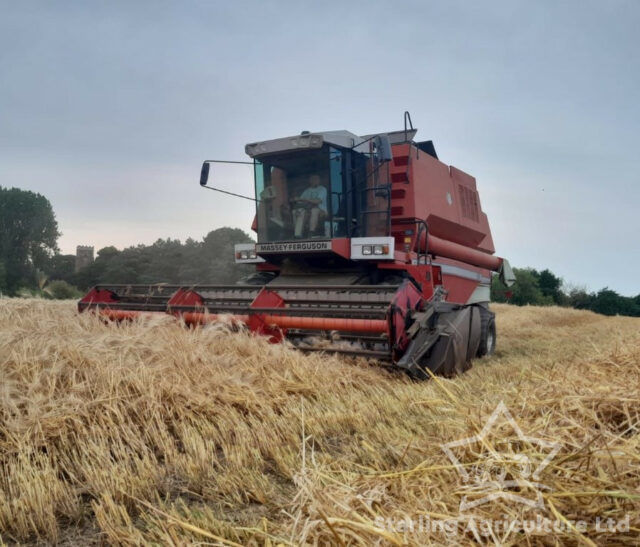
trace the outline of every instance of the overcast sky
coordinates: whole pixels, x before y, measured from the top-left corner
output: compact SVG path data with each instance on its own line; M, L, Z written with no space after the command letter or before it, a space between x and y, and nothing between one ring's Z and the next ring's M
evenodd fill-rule
M476 176L483 208L490 218L497 252L516 266L548 267L569 282L595 289L607 286L627 295L640 293L640 175L638 134L640 127L640 1L528 1L250 2L207 1L47 2L0 0L0 184L38 191L51 199L62 233L60 250L72 254L77 244L129 246L162 238L199 238L220 225L249 229L253 214L251 202L203 190L197 185L202 159L243 160L245 143L310 131L345 129L361 134L401 129L405 109L410 111L420 139L433 139L441 160ZM241 166L213 173L215 184L236 192L252 194L252 170Z

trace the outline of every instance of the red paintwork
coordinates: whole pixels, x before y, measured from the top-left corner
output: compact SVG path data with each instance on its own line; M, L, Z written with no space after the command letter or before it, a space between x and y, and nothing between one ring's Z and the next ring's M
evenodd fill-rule
M503 259L493 256L495 250L486 214L482 210L474 178L453 166L448 166L411 144L393 145L393 159L390 166L392 221L391 234L395 237L397 250L402 251L408 248L409 254L406 261L396 259L393 265L381 263L378 268L406 270L420 285L425 299L431 298L434 288L441 283L446 290L448 301L465 304L479 284L478 274L486 280L490 279L490 271L498 271ZM440 267L427 264L412 264L426 249L429 254L428 262L435 261L450 267L442 272ZM428 247L424 247L427 234L424 230L418 238L417 225L406 224L414 219L424 220L428 228Z
M264 314L260 313L260 308L286 308L286 302L276 291L264 287L256 297L249 307L256 312L251 314L247 323L251 331L268 335L275 341L280 341L286 334L286 329L290 328L319 330L330 331L334 330L341 331L349 331L367 333L379 333L388 332L389 326L387 320L320 317L303 317L268 313Z
M255 309L257 313L251 314L247 323L249 329L253 332L269 336L272 342L279 342L284 338L285 332L276 325L271 324L266 321L264 314L259 313L260 308L285 308L285 301L279 294L263 287L249 307Z
M212 314L201 312L184 312L172 314L176 317L180 319L188 325L203 325L207 323L219 321L223 318L229 318L231 322L240 324L245 323L249 320L249 315L243 315ZM167 313L163 312L140 311L102 308L96 310L99 315L113 321L126 321L141 318L167 317Z
M166 317L165 312L146 312L127 310L119 310L106 308L102 308L98 310L100 316L113 321L129 321L141 317Z
M216 322L227 318L232 324L245 324L250 320L248 315L213 314L202 312L182 312L178 317L184 321L188 325L203 325L212 322Z
M350 259L350 255L351 247L349 238L336 238L331 241L331 247L333 252L343 257L343 258Z
M443 283L442 270L440 266L436 266L432 265L431 267L432 273L432 278L434 287L437 286L443 285Z
M428 301L433 295L434 290L438 285L442 285L447 291L446 301L463 304L467 302L479 283L477 280L464 278L459 276L448 273L442 273L441 266L437 265L388 264L380 264L379 269L391 269L405 271L420 285L422 297ZM475 268L469 270L469 266L458 262L445 259L438 259L438 263L443 263L450 264L467 271L471 274L483 272L482 270ZM486 271L482 277L489 278L490 272Z
M410 312L414 310L422 310L424 301L422 295L412 282L405 281L394 295L391 305L391 318L390 322L392 326L392 346L394 353L401 355L409 342L405 326Z
M460 268L466 273L471 276L484 278L486 283L490 283L491 275L491 271L489 270L477 267L444 257L437 257L433 260L438 264L445 268L446 272L442 273L443 285L448 291L447 301L465 303L469 298L480 282L475 279L467 279L453 274L450 267L456 268Z
M486 214L482 212L474 178L454 167L450 167L410 144L401 144L393 147L393 159L390 174L392 182L392 204L395 214L392 223L392 231L403 231L406 227L393 221L416 218L425 220L432 235L470 247L479 249L492 254L495 250Z
M449 166L417 148L414 144L405 143L392 146L393 158L389 165L389 177L392 185L391 194L391 235L395 237L396 245L395 261L382 261L376 264L379 269L393 269L406 271L418 284L423 298L427 300L431 298L435 287L441 285L446 289L448 301L465 305L479 284L479 276L487 283L493 271L498 271L502 264L502 259L493 255L494 246L486 214L482 211L475 178L455 167ZM350 259L350 240L345 238L332 240L332 251L345 258ZM416 224L411 224L417 219L424 221L428 227L428 234L424 230L419 234ZM426 263L417 264L417 258L424 259L425 248L429 254ZM446 266L444 272L439 265L431 265L433 261ZM259 269L267 269L264 264Z
M257 263L256 266L256 270L259 271L263 271L278 272L280 271L280 267L276 265L268 263L269 262L265 262L261 263Z
M428 299L432 296L434 286L442 284L448 293L448 300L462 304L466 303L478 284L477 280L433 269L429 264L415 264L419 252L423 253L426 248L431 260L442 262L445 258L455 260L451 265L467 270L472 273L482 273L483 278L490 278L489 271L498 271L502 263L502 259L493 255L495 250L486 214L482 211L475 178L453 166L449 166L419 149L413 144L404 143L392 146L393 158L389 165L389 178L391 182L391 234L396 240L396 254L394 262L381 262L376 265L382 269L399 269L407 271L421 286L423 297ZM332 251L345 258L350 259L350 239L339 238L332 240ZM419 236L415 224L410 224L417 219L424 221L428 227L428 232L422 231ZM268 266L260 265L259 270L266 270Z
M381 269L385 269L402 271L406 271L420 287L422 296L426 300L428 300L432 297L434 289L432 267L429 265L418 265L398 263L382 263L377 266Z
M498 271L502 263L502 259L479 250L474 249L449 241L442 239L431 234L427 236L424 232L419 245L422 252L426 248L431 255L435 257L440 256L454 259L464 263L480 267L494 271ZM425 240L427 244L425 248Z
M280 342L288 328L367 333L389 333L389 326L386 320L340 318L329 318L303 317L268 314L235 315L219 314L211 314L203 312L184 312L175 315L189 325L201 325L222 320L227 317L231 322L239 324L246 324L252 332L269 336L272 342ZM113 321L122 321L131 320L142 317L167 317L165 312L154 312L123 310L105 308L98 310L99 315Z
M167 305L170 310L175 307L183 306L196 307L203 307L203 299L198 293L192 290L179 288L172 296L169 300ZM180 310L175 310L174 314L180 314Z
M264 321L267 325L283 329L292 328L330 331L334 330L348 332L371 333L389 333L389 326L386 320L347 318L311 317L302 317L282 315L263 315Z
M302 329L387 334L396 360L407 347L406 320L411 310L422 309L425 303L433 297L435 289L441 285L446 291L446 301L466 304L480 283L488 283L491 273L501 267L502 259L493 255L494 246L486 215L481 209L474 178L454 167L450 167L410 144L393 145L393 159L389 166L389 178L391 182L391 236L395 237L396 253L393 261L368 262L381 270L397 270L405 272L416 283L406 282L401 285L390 303L386 319L370 319L327 317L307 317L286 315L287 303L276 291L263 287L250 306L251 313L232 316L232 321L246 324L251 331L269 336L273 342L282 340L288 329ZM208 314L198 293L189 289L179 289L169 300L167 312L181 318L187 324L202 324L220 319L222 315ZM155 313L108 309L108 305L118 300L110 291L93 289L79 303L80 312L90 304L100 303L99 313L111 319L122 320ZM332 252L350 260L350 239L337 238L331 241ZM278 271L278 267L267 262L255 265L258 271ZM426 222L428 234L417 230L417 220ZM273 313L272 308L282 308L284 313ZM257 223L255 217L251 229L256 231Z
M168 303L166 312L141 311L109 308L109 304L117 301L109 290L92 290L81 302L88 304L102 304L96 310L99 315L113 321L125 321L143 317L153 317L164 316L168 313L190 325L201 325L227 318L233 323L246 324L253 333L269 336L271 342L280 342L285 336L288 328L367 333L389 333L389 324L387 320L329 317L304 317L274 314L271 310L275 308L285 308L286 304L283 298L276 292L263 287L249 307L256 313L241 315L216 314L208 313L204 307L202 298L196 291L180 288L173 294ZM183 310L177 307L189 307L196 310L201 309L204 311ZM261 313L261 309L270 309L268 313ZM79 307L79 311L84 311L85 307Z
M105 304L110 303L117 302L117 298L115 296L111 291L104 289L99 289L93 288L79 301L78 306L79 311L83 311L86 305L100 303L100 304L105 303Z

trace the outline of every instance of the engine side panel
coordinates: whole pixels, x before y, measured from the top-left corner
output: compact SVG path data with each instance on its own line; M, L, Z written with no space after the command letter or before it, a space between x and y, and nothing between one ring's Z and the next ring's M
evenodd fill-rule
M392 204L395 208L395 218L418 218L426 220L432 235L492 254L495 250L486 214L482 210L475 178L455 167L447 165L430 155L420 151L414 145L402 144L393 147L394 158L392 177L392 189L398 190Z

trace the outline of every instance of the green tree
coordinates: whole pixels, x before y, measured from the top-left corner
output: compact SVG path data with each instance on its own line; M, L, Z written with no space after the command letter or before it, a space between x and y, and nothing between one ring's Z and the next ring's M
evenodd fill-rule
M567 304L572 307L578 309L592 309L593 305L594 295L588 292L585 287L576 287L571 289L567 297Z
M106 257L104 270L101 272L99 281L105 283L123 283L136 284L145 282L150 283L149 276L145 276L150 258L149 254L144 245L138 245L138 246L126 248L110 259ZM153 282L161 281L157 279ZM107 257L111 256L108 253Z
M50 298L57 299L77 299L82 296L82 292L72 285L63 280L58 279L47 284L46 289L47 294Z
M208 279L215 283L233 283L243 276L251 272L253 268L246 265L236 264L234 257L234 245L237 243L248 243L253 241L245 232L239 229L225 227L209 232L203 241L202 252L203 258L206 262L208 271Z
M113 247L107 247L98 251L96 261L73 276L74 284L85 289L99 283L148 284L161 282L185 285L223 283L233 283L254 270L253 266L234 264L234 244L252 242L250 236L241 230L230 228L221 228L211 232L200 242L189 238L183 245L179 240L160 239L150 246L140 245L120 251Z
M139 255L141 259L141 266L144 265L139 272L140 281L143 283L153 283L164 282L177 284L181 282L180 275L180 271L184 262L184 248L179 240L164 239L159 239L154 244L149 247L144 248Z
M513 269L516 279L515 283L509 288L505 287L495 275L492 280L491 295L492 300L499 302L508 302L517 305L548 305L553 303L553 298L543 295L538 283L539 275L536 270L529 268L523 269L515 268Z
M119 255L120 251L112 246L101 248L97 253L96 259L89 265L74 274L72 284L84 290L86 290L100 282L103 278L103 275L109 263Z
M640 308L635 301L634 298L621 296L616 292L605 287L593 296L590 310L606 315L615 315L617 314L631 316L640 316Z
M562 305L566 304L566 295L561 291L562 279L552 273L548 268L537 273L538 284L543 296L550 298L555 304Z
M49 261L47 266L46 271L50 279L55 280L64 280L69 282L74 279L75 271L75 265L76 259L75 255L54 254Z
M516 277L516 282L512 288L512 295L510 302L517 305L542 305L549 304L553 301L549 298L544 296L538 285L538 281L535 270L527 268L514 270Z
M43 195L14 188L9 189L0 187L0 261L4 263L5 271L5 286L7 291L13 295L21 285L33 287L34 273L36 269L45 269L51 256L57 251L58 225L50 203Z
M98 251L96 256L96 260L104 261L107 262L119 256L121 252L116 247L112 246L108 246L103 248Z
M502 283L499 278L498 274L493 274L491 280L490 297L493 302L506 303L511 295L511 290Z
M188 238L183 247L183 261L180 267L179 276L182 283L188 285L194 285L210 279L210 274L207 262L203 254L203 243L190 238Z
M6 269L3 261L1 259L0 261L0 295L5 292L7 291L6 278Z

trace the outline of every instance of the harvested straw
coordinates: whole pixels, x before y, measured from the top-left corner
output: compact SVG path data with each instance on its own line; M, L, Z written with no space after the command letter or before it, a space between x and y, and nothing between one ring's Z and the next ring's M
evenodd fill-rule
M150 542L178 545L193 541L214 544L421 544L426 543L635 544L640 530L640 321L629 318L609 318L570 309L496 306L499 338L497 355L480 361L462 377L418 383L375 366L316 354L306 356L288 347L217 326L187 330L169 319L108 326L88 314L77 316L71 303L0 299L0 531L3 541L136 544ZM521 477L523 461L538 467L548 452L531 438L558 444L558 451L537 477L505 491L535 500L541 493L543 506L537 508L502 496L461 512L461 500L473 504L487 493L479 486ZM501 400L527 439L519 439L506 420L496 422L496 431L480 441L450 449L468 476L482 479L469 482L441 445L480 434ZM549 531L527 525L534 520L553 525Z

